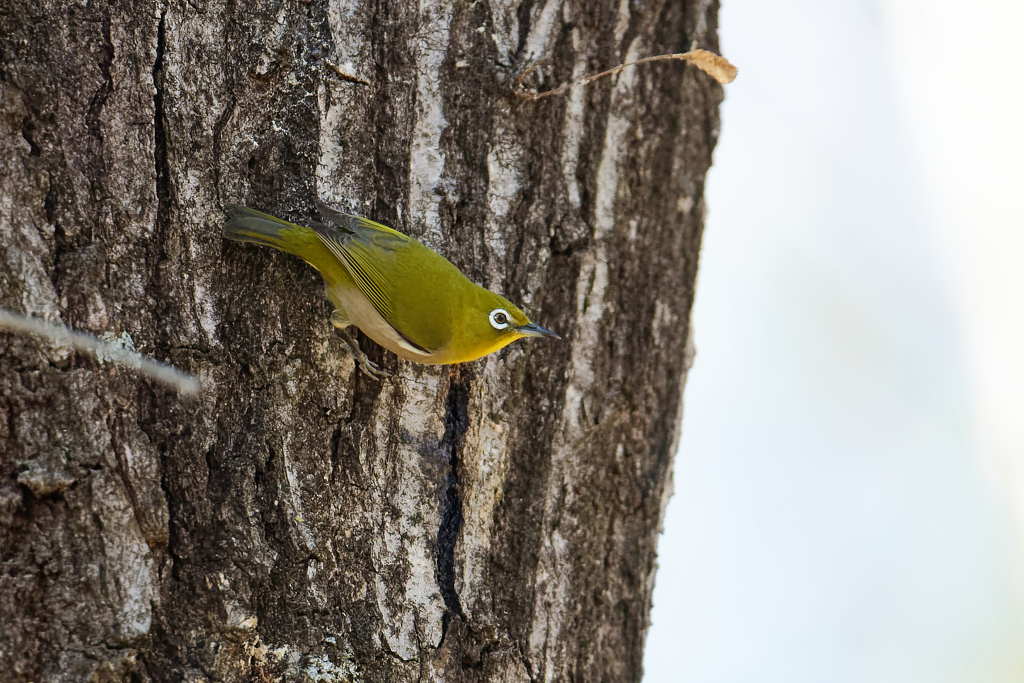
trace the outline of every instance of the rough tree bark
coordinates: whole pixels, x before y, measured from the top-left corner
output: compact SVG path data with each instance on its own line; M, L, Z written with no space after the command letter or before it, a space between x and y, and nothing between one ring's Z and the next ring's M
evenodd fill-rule
M680 424L689 318L703 218L703 184L718 130L719 84L678 61L639 67L561 96L532 103L514 95L518 73L543 57L523 85L543 89L636 57L700 47L716 50L716 3L705 0L219 0L0 1L0 306L112 337L202 377L209 390L189 401L139 376L30 337L0 334L0 679L7 681L349 680L638 681L654 581L656 545ZM294 257L221 240L222 205L237 201L299 221L312 216L315 197L393 225L446 255L472 278L506 295L566 341L524 341L474 364L434 368L399 361L361 337L371 357L397 375L381 384L356 373L346 347L333 333L318 274Z

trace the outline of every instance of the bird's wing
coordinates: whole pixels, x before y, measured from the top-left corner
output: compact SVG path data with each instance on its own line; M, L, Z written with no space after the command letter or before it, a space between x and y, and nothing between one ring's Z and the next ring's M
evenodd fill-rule
M323 219L330 222L343 229L349 229L350 222L361 220L374 225L379 225L355 215L343 213L323 202L318 200L316 204L318 211Z
M318 203L321 215L340 229L322 224L312 224L312 228L323 242L345 267L355 282L358 289L371 303L380 315L407 341L420 351L429 352L434 350L427 340L416 339L396 323L395 309L404 307L395 299L395 280L402 270L400 252L423 247L412 238L380 224L358 216L341 213L322 203Z

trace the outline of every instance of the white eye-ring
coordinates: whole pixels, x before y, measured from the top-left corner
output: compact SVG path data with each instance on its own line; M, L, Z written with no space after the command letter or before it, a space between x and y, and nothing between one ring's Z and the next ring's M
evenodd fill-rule
M510 323L510 315L503 309L499 308L491 311L489 315L489 319L490 323L495 329L500 330L506 329Z

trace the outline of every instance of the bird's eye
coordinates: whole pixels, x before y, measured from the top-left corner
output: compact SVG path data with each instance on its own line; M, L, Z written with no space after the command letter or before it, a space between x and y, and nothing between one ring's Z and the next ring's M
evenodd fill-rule
M510 319L509 314L504 309L495 309L490 312L489 317L490 323L495 329L500 330L506 329L509 325Z

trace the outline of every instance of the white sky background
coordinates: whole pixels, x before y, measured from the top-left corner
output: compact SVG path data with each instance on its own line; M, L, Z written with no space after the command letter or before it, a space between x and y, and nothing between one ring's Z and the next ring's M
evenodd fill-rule
M1019 0L724 0L719 20L723 51L741 70L722 108L722 133L707 187L709 209L694 316L697 357L687 388L682 443L675 470L676 492L667 512L645 662L647 682L982 683L1024 680L1024 561L1006 500L1018 501L1024 519L1024 458L1024 133L1024 3Z

